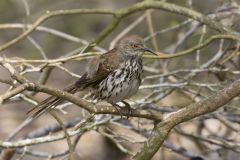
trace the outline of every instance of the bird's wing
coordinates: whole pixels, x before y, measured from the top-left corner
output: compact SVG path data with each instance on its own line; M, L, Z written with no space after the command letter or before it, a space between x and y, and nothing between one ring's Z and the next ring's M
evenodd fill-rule
M121 57L117 53L116 49L114 49L100 56L93 59L89 62L88 67L86 73L74 84L77 86L85 88L89 86L94 85L106 78L112 71L119 67L120 64L122 60L120 59Z

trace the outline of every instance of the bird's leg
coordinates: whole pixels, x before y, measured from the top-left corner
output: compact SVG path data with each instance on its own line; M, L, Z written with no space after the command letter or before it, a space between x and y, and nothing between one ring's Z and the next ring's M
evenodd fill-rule
M111 103L112 106L115 107L119 114L120 114L121 118L122 118L123 115L120 109L122 108L117 104L115 103Z
M127 120L131 114L132 116L132 109L130 105L130 104L125 101L120 101L126 106L124 108L128 109L127 110Z
M123 113L126 113L127 120L132 113L132 107L131 109L130 104L124 101L120 101L126 106L122 107L115 103L111 103L112 105L113 106L114 106L120 115L122 119ZM127 113L126 111L127 109Z

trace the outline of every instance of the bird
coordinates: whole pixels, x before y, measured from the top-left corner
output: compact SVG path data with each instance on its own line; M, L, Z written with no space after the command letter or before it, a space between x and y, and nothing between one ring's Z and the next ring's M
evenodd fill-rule
M136 93L140 85L142 80L143 72L142 57L145 52L148 52L157 55L157 53L150 49L146 47L144 43L143 38L138 35L130 35L120 40L113 49L110 50L103 54L97 56L91 60L88 63L84 73L76 82L69 86L63 90L67 92L73 94L81 90L88 88L90 88L90 91L94 99L103 100L109 103L116 108L122 117L121 108L117 103L122 102L130 113L131 107L125 100L130 97ZM51 96L41 102L27 113L32 113L31 117L33 118L41 115L44 113L49 111L64 101L64 99L55 96Z

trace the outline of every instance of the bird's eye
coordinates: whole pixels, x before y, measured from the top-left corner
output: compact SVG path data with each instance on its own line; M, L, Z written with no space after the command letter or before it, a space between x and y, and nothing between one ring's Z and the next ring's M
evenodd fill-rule
M134 48L138 48L138 46L139 45L135 44L130 45Z

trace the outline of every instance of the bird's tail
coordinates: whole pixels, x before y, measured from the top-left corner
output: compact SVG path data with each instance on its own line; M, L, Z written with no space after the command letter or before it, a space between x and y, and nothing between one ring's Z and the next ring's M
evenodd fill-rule
M65 100L63 99L55 96L51 96L47 98L41 102L36 106L28 111L27 114L30 114L31 119L32 118L36 118L49 111L53 108L60 104ZM74 84L64 89L64 91L68 92L69 93L73 94L77 92L78 88L76 85L77 84Z

